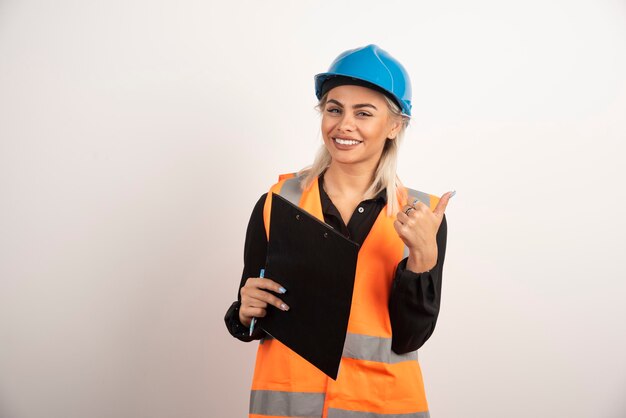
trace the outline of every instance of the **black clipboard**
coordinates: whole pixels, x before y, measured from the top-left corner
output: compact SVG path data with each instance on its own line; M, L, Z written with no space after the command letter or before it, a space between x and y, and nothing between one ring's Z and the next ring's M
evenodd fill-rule
M287 288L287 293L278 296L290 307L289 311L283 312L272 306L268 307L266 316L258 319L258 326L336 381L348 326L359 246L325 223L276 194L272 194L270 227L265 276Z

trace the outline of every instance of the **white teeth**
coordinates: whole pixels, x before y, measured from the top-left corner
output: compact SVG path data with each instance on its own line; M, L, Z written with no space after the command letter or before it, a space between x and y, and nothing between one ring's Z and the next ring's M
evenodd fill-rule
M346 140L338 138L333 138L338 144L347 145L355 145L360 143L360 141L354 140Z

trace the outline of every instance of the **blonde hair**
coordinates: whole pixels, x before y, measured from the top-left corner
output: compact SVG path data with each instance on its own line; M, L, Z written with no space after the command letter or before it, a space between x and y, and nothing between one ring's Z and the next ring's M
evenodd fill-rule
M365 193L363 199L371 199L382 190L386 189L387 204L387 215L390 216L398 211L398 192L404 188L397 174L397 162L399 146L409 122L409 116L403 115L399 106L391 99L387 96L383 95L387 103L388 109L392 117L402 118L401 127L395 139L390 139L386 140L381 156L374 174L374 179ZM303 190L307 189L330 165L332 160L329 152L323 143L316 155L313 164L304 168L298 172L297 177L304 177L301 186ZM326 93L320 100L316 108L321 113L326 103L327 97Z

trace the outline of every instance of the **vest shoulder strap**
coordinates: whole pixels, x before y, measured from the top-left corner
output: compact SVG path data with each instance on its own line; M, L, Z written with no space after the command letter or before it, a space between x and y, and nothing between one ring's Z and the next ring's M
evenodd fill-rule
M302 192L301 183L302 177L297 177L297 173L291 173L287 174L283 174L279 175L279 182L284 180L283 184L278 194L282 197L286 199L293 204L297 206L299 205L302 196Z
M300 184L302 177L297 177L297 173L280 174L279 177L278 182L271 187L266 199L263 211L264 222L266 229L267 238L269 239L269 231L268 227L270 219L271 209L272 194L275 193L286 199L294 205L298 206L303 193L301 189Z
M279 181L295 177L297 176L297 173L295 172L292 173L280 174L279 173L278 180Z

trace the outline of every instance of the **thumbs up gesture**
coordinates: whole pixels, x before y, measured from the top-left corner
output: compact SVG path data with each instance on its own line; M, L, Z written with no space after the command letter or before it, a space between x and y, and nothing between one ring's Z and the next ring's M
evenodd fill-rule
M423 203L409 197L406 205L398 212L394 226L396 231L409 250L409 255L407 263L407 269L416 273L424 272L431 269L436 265L438 256L438 251L436 239L437 232L443 220L444 213L450 199L456 192L446 192L440 199L437 205L433 211Z

